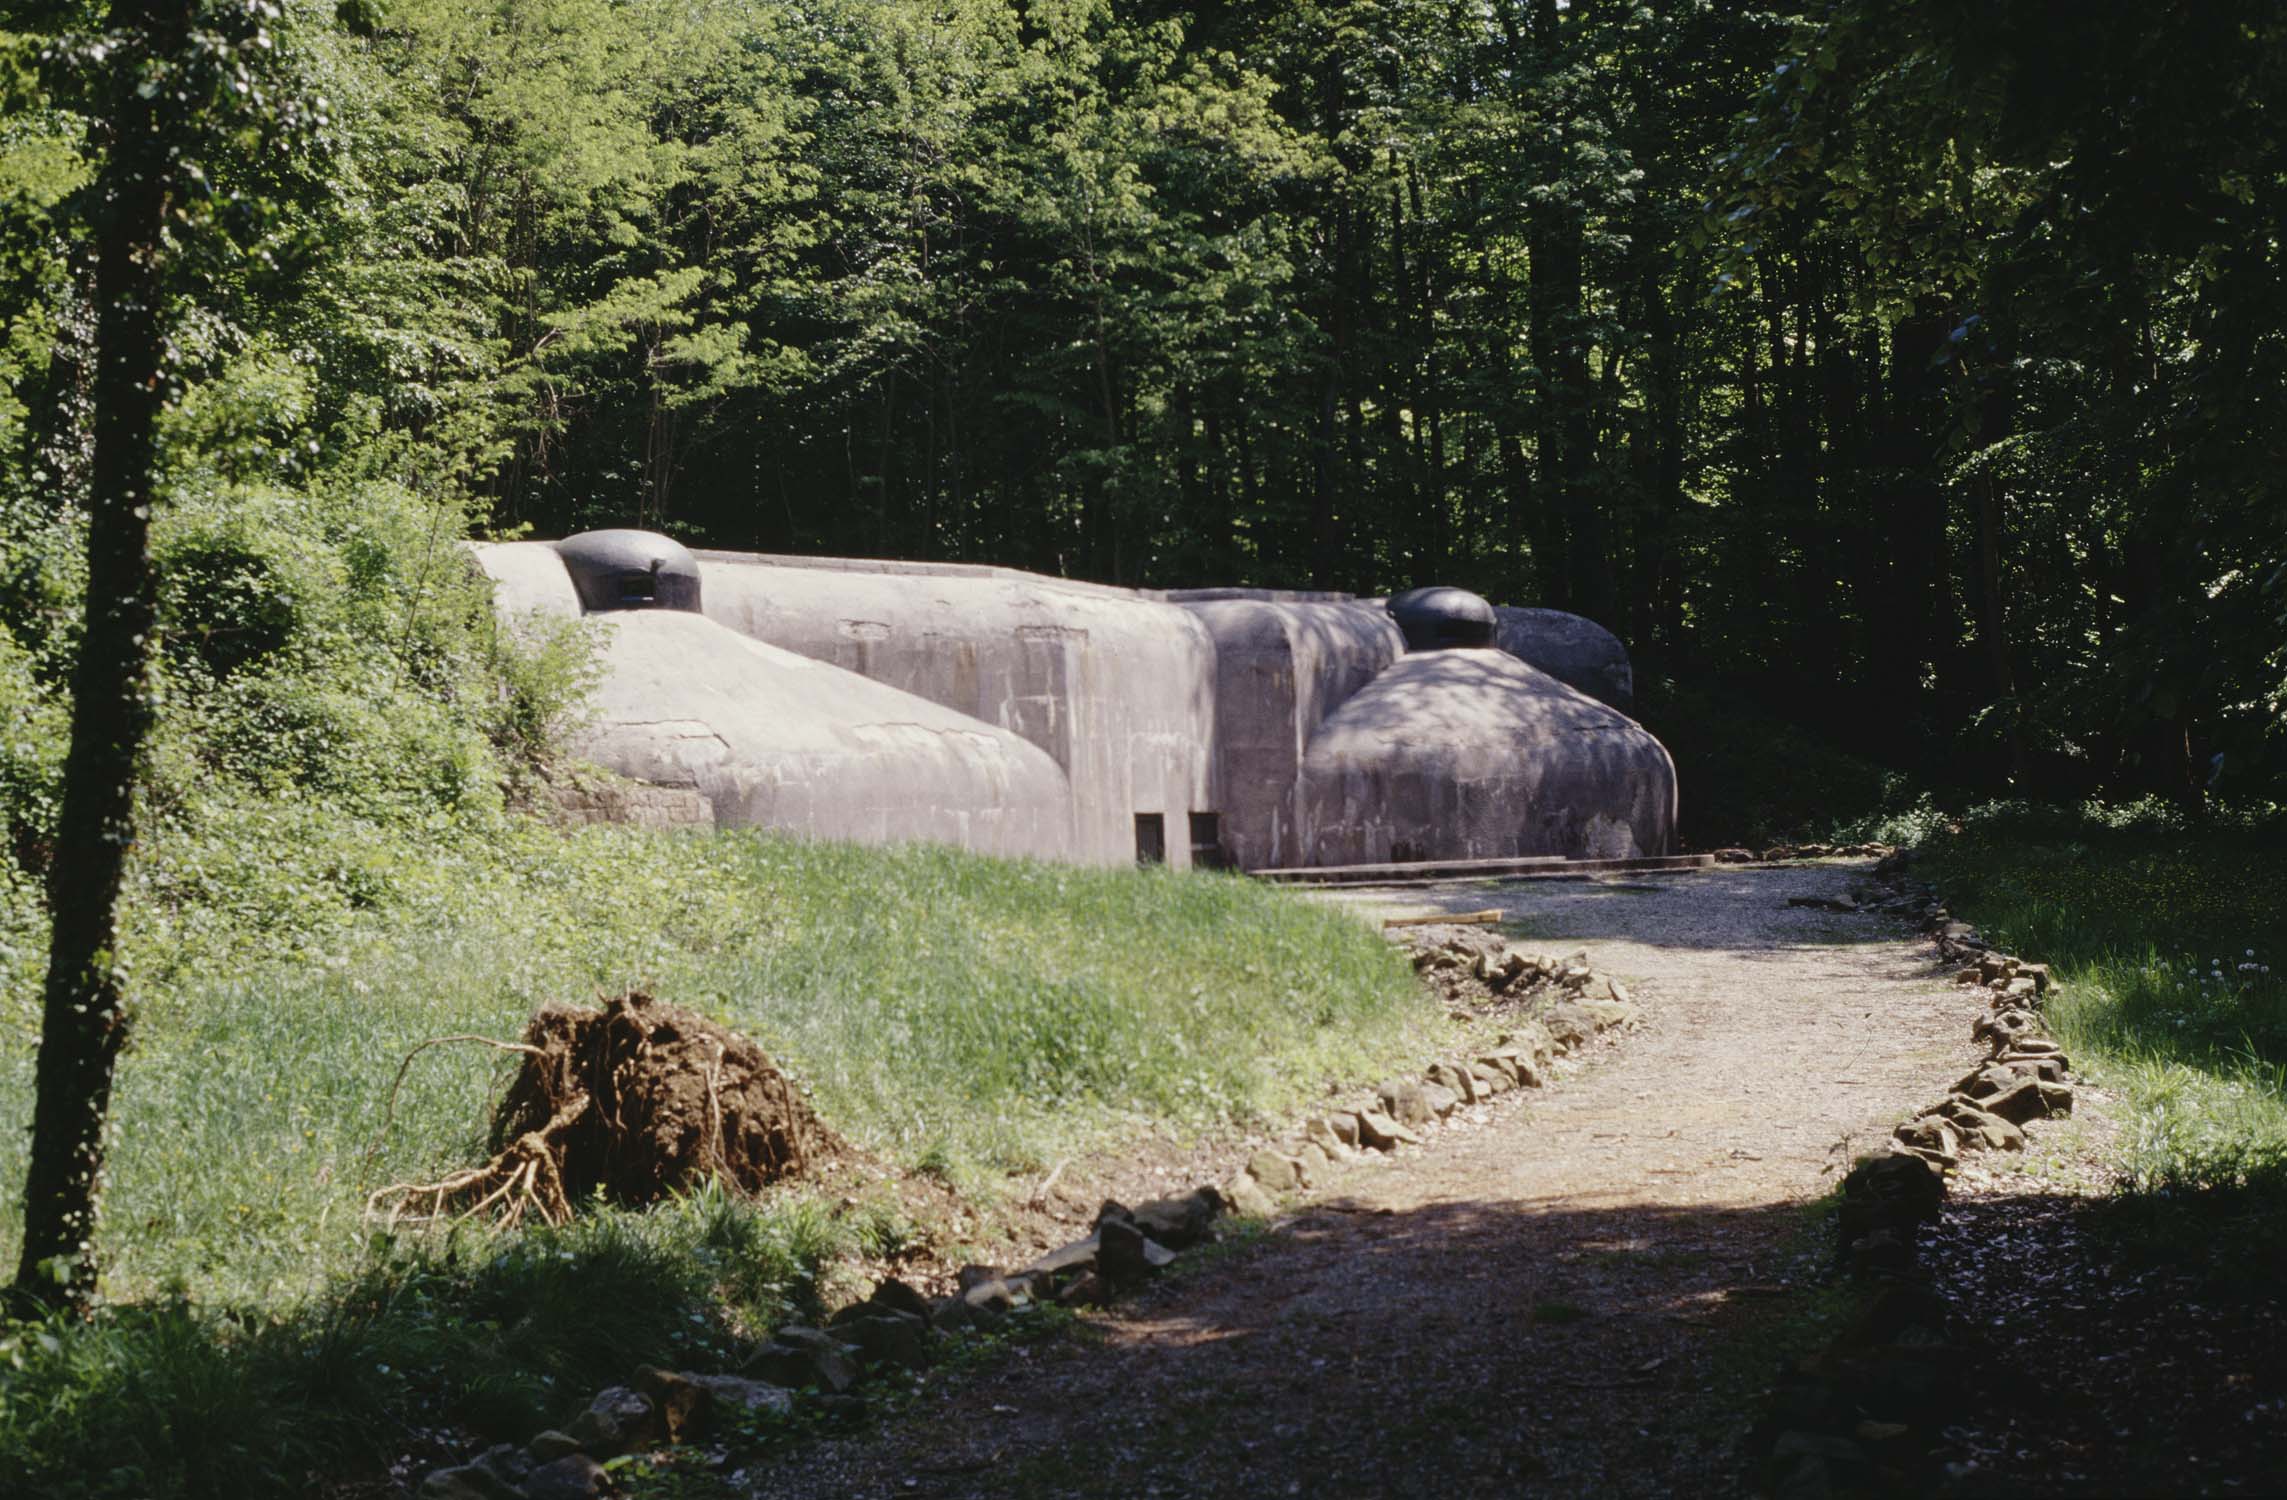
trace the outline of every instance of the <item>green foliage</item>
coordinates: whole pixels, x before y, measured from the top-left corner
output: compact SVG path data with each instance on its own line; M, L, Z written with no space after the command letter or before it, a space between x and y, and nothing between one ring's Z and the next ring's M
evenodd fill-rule
M215 129L189 234L199 294L174 340L174 447L221 491L399 485L482 528L647 523L719 545L987 560L1142 583L1249 581L1378 591L1435 580L1599 615L1652 670L1750 701L1865 760L1994 795L2276 795L2287 712L2287 567L2275 484L2281 382L2277 94L2287 37L2253 0L2174 13L2105 0L2060 38L2045 6L1909 7L1831 0L1788 14L1691 3L1178 7L830 0L793 9L680 0L213 4ZM0 493L12 529L66 523L86 481L87 214L99 73L78 32L0 44ZM244 625L204 621L222 676ZM17 610L18 571L0 566L0 613ZM493 737L530 747L520 710ZM52 658L68 631L18 637Z
M308 1301L286 1308L210 1308L178 1294L100 1311L89 1321L18 1324L0 1334L0 1440L21 1483L72 1500L122 1500L142 1496L295 1496L391 1461L407 1428L448 1425L519 1442L541 1427L569 1422L597 1388L620 1381L640 1362L718 1369L790 1306L812 1306L807 1290L850 1245L828 1214L805 1198L755 1205L716 1198L675 1204L646 1215L593 1214L564 1231L410 1246L377 1242Z
M1928 382L1945 389L1947 439L1938 453L1987 680L1952 716L1984 731L1956 741L1990 765L2008 764L2018 791L2159 791L2191 803L2206 789L2275 796L2280 770L2287 571L2273 416L2287 397L2287 348L2279 333L2287 292L2276 252L2287 144L2271 102L2287 84L2287 27L2274 5L2226 0L2179 14L2116 0L2079 6L2067 28L2048 5L1910 6L1831 0L1811 8L1749 117L1724 179L1735 274L1749 277L1771 236L1809 222L1866 262L1865 298L1886 316L1927 325Z
M2005 948L2053 963L2062 986L2046 1014L2082 1071L2120 1091L2127 1102L2120 1218L2146 1246L2178 1258L2193 1251L2219 1271L2274 1264L2287 1245L2287 917L2287 873L2277 812L2232 824L2186 827L2179 809L2149 804L2067 810L2006 805L1978 809L1923 846L1952 905Z

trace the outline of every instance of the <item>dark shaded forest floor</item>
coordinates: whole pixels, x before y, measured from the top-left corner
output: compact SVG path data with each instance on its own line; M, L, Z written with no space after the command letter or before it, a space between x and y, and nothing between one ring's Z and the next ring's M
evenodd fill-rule
M2132 1209L2110 1198L2111 1113L2085 1082L2079 1097L2095 1105L2027 1160L2000 1172L1969 1164L1925 1249L1954 1308L1964 1402L1958 1421L1945 1430L1938 1455L1953 1491L1966 1496L2163 1496L2287 1494L2287 1324L2276 1291L2276 1266L2223 1282L2187 1263L2169 1263L2133 1253L2113 1222Z

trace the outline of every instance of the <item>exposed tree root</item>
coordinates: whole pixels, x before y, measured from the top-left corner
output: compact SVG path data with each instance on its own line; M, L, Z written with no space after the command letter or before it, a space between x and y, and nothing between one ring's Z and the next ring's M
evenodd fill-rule
M506 1228L531 1216L549 1224L564 1224L582 1201L598 1193L618 1202L645 1203L711 1177L749 1193L841 1150L775 1064L750 1040L678 1007L632 992L590 1009L546 1005L533 1016L521 1043L465 1035L433 1039L409 1053L391 1090L390 1111L411 1061L429 1046L469 1041L521 1054L525 1059L493 1118L489 1161L433 1182L394 1182L368 1198L368 1217L391 1227L487 1218Z
M520 1135L481 1167L466 1169L433 1183L393 1183L368 1197L367 1216L388 1228L463 1221L491 1213L498 1228L513 1228L530 1212L552 1227L569 1221L573 1206L564 1186L557 1137L587 1111L591 1101L584 1095L571 1102L542 1128Z

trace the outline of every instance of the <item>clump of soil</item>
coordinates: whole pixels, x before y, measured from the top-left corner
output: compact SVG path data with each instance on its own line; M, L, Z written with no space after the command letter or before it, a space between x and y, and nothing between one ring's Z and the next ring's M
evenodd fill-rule
M368 1208L394 1225L490 1215L509 1226L531 1211L552 1224L567 1221L575 1204L598 1192L617 1202L641 1205L713 1177L750 1194L786 1176L810 1171L845 1152L844 1144L820 1122L783 1072L752 1040L681 1007L632 991L593 1009L548 1004L534 1014L520 1044L488 1043L525 1057L491 1124L491 1160L432 1183L398 1183L375 1193Z
M577 1114L551 1134L565 1191L576 1200L599 1190L615 1201L641 1205L715 1175L749 1193L803 1169L815 1158L833 1153L839 1146L778 1066L751 1040L688 1010L635 991L590 1009L548 1004L535 1013L522 1040L532 1049L494 1116L491 1145L497 1153L577 1108Z

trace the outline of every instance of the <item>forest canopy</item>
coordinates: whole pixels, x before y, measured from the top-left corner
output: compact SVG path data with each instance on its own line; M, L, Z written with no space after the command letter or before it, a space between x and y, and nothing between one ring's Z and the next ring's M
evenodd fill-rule
M262 552L293 551L264 514L430 505L448 535L642 525L719 547L989 561L1129 584L1245 583L1384 591L1436 580L1588 614L1622 634L1668 713L1744 707L1882 761L1986 793L2280 797L2287 707L2287 305L2281 260L2287 17L2264 0L1955 0L1758 7L1671 0L1170 4L1067 0L284 0L207 0L183 210L173 223L162 505ZM96 6L15 6L0 47L0 679L18 722L53 716L89 476L97 180L111 39ZM199 618L209 653L258 645L260 621ZM277 610L277 591L246 585L232 608Z

